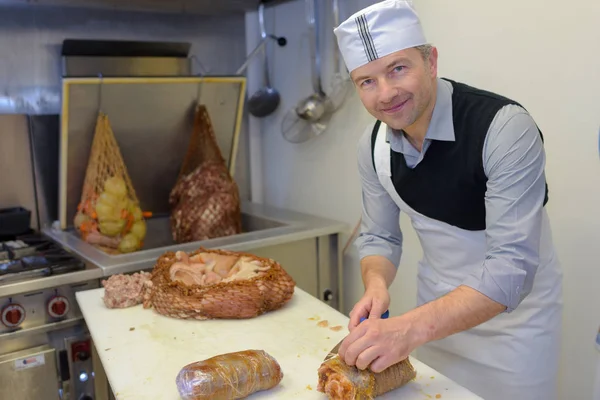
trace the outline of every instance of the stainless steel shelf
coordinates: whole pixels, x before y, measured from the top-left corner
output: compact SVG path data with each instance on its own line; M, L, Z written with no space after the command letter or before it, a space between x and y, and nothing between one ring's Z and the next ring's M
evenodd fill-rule
M171 239L167 224L162 220L149 221L149 225L155 225L152 229L148 229L149 235L142 250L133 253L114 255L109 254L83 241L75 231L46 228L42 232L64 247L103 270L105 277L118 273L127 273L152 268L159 257L167 251L180 251L191 252L201 247L208 248L217 248L235 251L247 251L253 249L298 241L305 239L341 233L347 230L346 224L336 221L305 214L254 203L243 202L241 208L244 215L244 233L202 241L179 244L173 243Z

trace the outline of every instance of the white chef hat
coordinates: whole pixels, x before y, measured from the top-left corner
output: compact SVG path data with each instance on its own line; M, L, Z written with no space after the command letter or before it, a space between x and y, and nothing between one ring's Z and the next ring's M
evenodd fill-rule
M411 0L386 0L374 4L355 13L334 29L340 51L347 67L350 72L359 67L377 59L395 52L427 43L417 14Z

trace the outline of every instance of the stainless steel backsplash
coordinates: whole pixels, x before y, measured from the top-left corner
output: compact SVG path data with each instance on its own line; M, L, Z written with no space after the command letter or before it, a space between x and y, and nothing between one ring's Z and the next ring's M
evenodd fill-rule
M0 113L43 114L56 114L60 112L61 47L64 39L88 39L183 42L191 43L190 56L194 56L211 74L224 75L233 73L244 61L246 53L245 42L245 26L243 14L213 18L195 15L146 13L107 10L52 7L11 7L0 4ZM192 63L192 74L201 73L198 63Z
M6 208L20 206L31 211L31 222L32 228L37 220L36 201L34 189L33 166L31 157L28 118L24 115L0 115L0 208Z
M31 226L38 229L38 217L43 225L58 219L58 157L62 67L61 48L64 39L88 39L184 42L191 43L190 55L202 63L202 67L192 61L192 74L206 73L224 75L233 73L244 61L246 55L244 18L242 14L212 18L195 15L143 13L106 10L91 10L73 8L11 7L0 5L0 105L0 207L20 205L32 211ZM246 117L241 131L235 176L243 199L249 199L249 158L247 142Z
M29 116L21 114L0 115L0 208L6 208L21 206L31 211L31 221L30 226L35 229L51 224L58 216L59 130L59 115L39 115Z

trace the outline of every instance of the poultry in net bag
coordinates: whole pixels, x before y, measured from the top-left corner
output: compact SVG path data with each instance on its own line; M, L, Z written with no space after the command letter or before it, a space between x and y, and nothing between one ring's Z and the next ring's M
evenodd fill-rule
M183 162L177 182L171 192L169 200L171 208L171 228L173 240L178 243L206 240L241 233L241 212L238 186L229 173L226 163L219 148L208 112L205 106L200 104L196 110L193 130L187 152Z
M146 235L146 223L121 153L107 115L100 112L97 118L90 156L85 175L81 197L74 220L74 226L84 240L109 253L129 253L140 249L143 245L143 241Z

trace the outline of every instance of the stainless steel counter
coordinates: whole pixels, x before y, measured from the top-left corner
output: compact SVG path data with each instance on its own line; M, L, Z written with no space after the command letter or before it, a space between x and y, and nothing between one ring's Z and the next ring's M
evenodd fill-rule
M181 244L175 244L165 235L168 231L162 229L157 233L152 228L159 225L164 228L166 220L162 218L148 221L148 233L143 250L127 254L111 255L83 241L74 230L63 230L47 228L43 229L43 233L49 236L68 249L102 269L105 276L121 273L128 273L144 269L152 268L157 258L165 252L179 250L189 252L201 247L226 249L236 251L248 251L254 248L271 246L284 243L333 234L338 234L347 228L345 224L335 221L295 212L253 203L242 203L243 220L246 232L231 236Z
M54 275L46 277L34 278L26 280L7 283L0 286L0 298L24 293L28 293L61 286L77 284L83 282L99 279L103 277L103 270L87 262L86 269L80 271L59 275Z
M272 258L281 263L303 290L339 309L343 306L341 251L339 244L339 234L348 229L345 223L264 205L246 202L242 204L242 223L243 233L230 236L181 244L173 242L170 231L168 216L157 216L148 220L148 227L143 249L134 253L114 255L109 254L83 241L75 231L46 228L42 232L66 248L100 269L105 277L115 274L126 273L152 269L157 259L167 251L183 251L190 252L202 247L209 249L223 249L250 252L260 256Z

